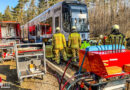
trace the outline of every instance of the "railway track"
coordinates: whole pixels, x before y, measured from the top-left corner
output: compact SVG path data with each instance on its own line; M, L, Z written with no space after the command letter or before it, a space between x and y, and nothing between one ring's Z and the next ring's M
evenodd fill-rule
M62 62L62 65L57 65L49 60L46 60L47 66L52 70L61 76L62 76L66 67L67 63L68 62ZM63 79L66 81L73 77L76 72L78 72L79 68L78 64L70 63L70 64L67 70ZM71 82L70 80L69 84L75 81L75 79L71 79ZM85 90L89 90L88 89L85 85L84 88ZM86 81L89 81L91 79L86 79ZM82 83L78 83L79 85Z
M49 60L47 58L47 66L52 69L52 70L57 72L60 76L62 76L66 67L67 62L62 62L62 65L57 65ZM78 70L79 68L77 64L73 64L71 63L68 68L65 75L64 79L67 80L73 76ZM72 81L73 81L73 80L72 79Z

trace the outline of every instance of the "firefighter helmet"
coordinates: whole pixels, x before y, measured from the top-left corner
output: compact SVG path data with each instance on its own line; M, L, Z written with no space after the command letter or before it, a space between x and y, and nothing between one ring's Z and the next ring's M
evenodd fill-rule
M72 30L76 30L76 26L74 26L73 25Z
M57 26L56 31L60 31L60 27L58 27Z
M103 39L103 35L100 35L99 38L102 39Z
M116 24L112 26L112 29L115 30L119 30L119 25Z

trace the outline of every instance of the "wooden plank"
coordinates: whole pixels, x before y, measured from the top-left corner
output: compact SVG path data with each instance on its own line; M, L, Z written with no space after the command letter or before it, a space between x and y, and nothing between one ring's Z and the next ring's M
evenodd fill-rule
M55 71L61 75L63 75L64 71L65 70L63 70L48 60L46 60L47 64L51 69ZM66 73L64 77L65 80L67 80L73 76L71 75L67 73ZM71 82L75 80L73 78Z

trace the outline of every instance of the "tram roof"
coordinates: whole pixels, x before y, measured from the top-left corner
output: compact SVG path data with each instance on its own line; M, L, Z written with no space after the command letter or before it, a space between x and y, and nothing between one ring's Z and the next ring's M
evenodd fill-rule
M83 4L85 3L77 2L73 1L75 2L71 1L62 1L60 2L59 2L56 4L52 6L37 16L28 22L26 23L29 23L37 19L48 12L50 10L54 8L59 5L60 5L64 2L69 3L77 3L80 4L78 3Z
M37 19L46 13L53 8L63 3L63 2L64 1L60 2L52 6L43 12L39 15L34 18L30 21L28 22L31 22L35 20L36 19Z

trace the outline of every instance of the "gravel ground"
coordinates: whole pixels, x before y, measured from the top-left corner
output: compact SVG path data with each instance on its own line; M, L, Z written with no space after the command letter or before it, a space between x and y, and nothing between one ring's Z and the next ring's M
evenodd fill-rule
M58 90L59 85L58 84L57 79L53 76L49 74L46 74L43 78L43 80L41 80L41 79L37 77L38 78L34 78L24 79L25 80L21 83L21 87L18 83L17 77L16 66L16 62L14 61L6 61L2 63L0 63L0 76L3 80L1 81L4 83L6 82L11 84L11 87L8 89L1 89L0 87L0 90Z

